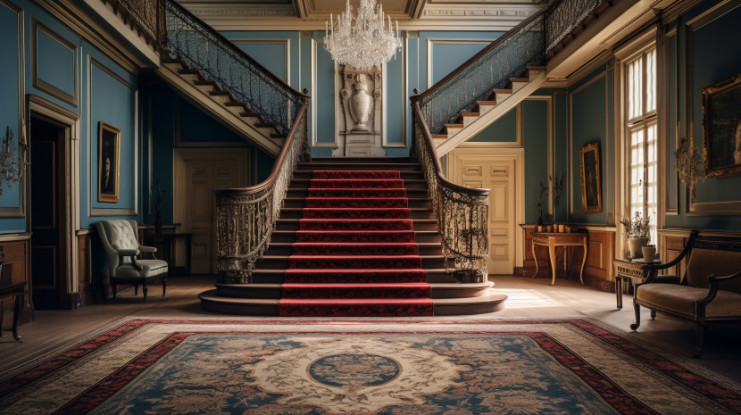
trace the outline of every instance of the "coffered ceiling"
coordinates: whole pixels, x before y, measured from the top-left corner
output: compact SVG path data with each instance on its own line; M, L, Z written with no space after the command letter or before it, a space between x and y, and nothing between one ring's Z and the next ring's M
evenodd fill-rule
M507 30L548 4L546 0L380 0L385 13L396 19L404 30ZM323 30L325 21L329 19L330 13L336 14L345 9L346 0L178 0L185 6L208 23L220 30ZM360 0L350 0L352 5L356 6Z

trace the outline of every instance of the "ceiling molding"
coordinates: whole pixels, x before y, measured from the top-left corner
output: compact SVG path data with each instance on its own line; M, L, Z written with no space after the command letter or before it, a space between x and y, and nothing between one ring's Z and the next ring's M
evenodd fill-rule
M465 0L384 0L384 12L398 22L401 30L484 31L506 31L540 10L546 2L539 0L481 0L477 1ZM244 1L232 0L194 1L182 0L181 3L197 16L218 30L324 30L330 13L340 13L345 3L341 0L331 3L321 3L317 0L290 0L271 2L264 0Z

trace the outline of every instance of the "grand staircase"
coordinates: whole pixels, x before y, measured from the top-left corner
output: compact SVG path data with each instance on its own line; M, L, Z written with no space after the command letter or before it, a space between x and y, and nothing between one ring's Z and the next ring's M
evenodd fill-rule
M297 167L269 245L263 257L257 261L249 283L217 284L216 289L201 294L202 307L209 311L234 314L297 316L402 316L472 314L494 311L502 305L507 296L490 292L492 282L462 283L446 270L438 224L433 212L422 170L417 162L408 158L344 159L314 159Z

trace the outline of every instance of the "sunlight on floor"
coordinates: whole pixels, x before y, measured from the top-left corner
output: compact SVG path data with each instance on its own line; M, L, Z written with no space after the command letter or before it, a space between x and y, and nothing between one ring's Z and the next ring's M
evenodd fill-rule
M507 295L506 306L508 309L519 308L529 308L552 307L562 306L563 304L536 290L530 289L517 289L509 288L501 292Z

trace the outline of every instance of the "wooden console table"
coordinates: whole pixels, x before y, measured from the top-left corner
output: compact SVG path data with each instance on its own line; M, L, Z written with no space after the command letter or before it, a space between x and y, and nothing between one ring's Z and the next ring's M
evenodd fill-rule
M22 340L18 333L18 320L21 309L21 299L26 293L26 282L11 283L7 283L7 280L0 280L0 299L13 296L15 297L14 310L12 328L13 337L18 341ZM2 319L3 310L0 306L0 337L2 334Z
M570 246L581 246L583 249L583 254L582 263L579 275L581 284L583 284L583 271L586 263L587 253L587 233L541 233L537 232L532 234L532 253L535 260L536 268L536 272L533 277L537 276L539 272L539 267L537 257L535 253L535 249L536 245L548 247L552 273L552 280L551 285L555 285L556 273L556 247L561 246L565 247ZM564 259L564 267L566 267L566 262Z
M622 302L623 282L629 283L631 287L634 287L636 282L643 282L644 278L642 267L648 263L642 260L644 259L633 260L623 259L614 259L615 273L615 286L617 306L618 310L622 308ZM653 263L660 263L660 259L656 259Z

